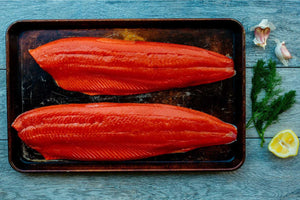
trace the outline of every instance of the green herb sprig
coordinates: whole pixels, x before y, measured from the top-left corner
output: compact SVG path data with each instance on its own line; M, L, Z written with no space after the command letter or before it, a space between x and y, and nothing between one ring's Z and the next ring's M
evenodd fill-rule
M253 69L253 73L251 94L252 110L252 115L248 122L246 126L248 128L253 124L258 133L261 140L261 146L265 143L264 134L267 128L278 120L278 116L285 111L292 107L292 106L296 101L295 99L296 95L296 91L292 90L281 95L282 91L279 87L281 84L281 78L276 71L276 62L271 60L270 59L266 67L264 60L258 60L256 64Z

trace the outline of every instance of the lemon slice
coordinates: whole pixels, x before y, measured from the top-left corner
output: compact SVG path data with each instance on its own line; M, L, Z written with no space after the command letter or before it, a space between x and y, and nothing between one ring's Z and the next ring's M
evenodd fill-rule
M298 152L299 146L299 140L297 136L292 130L288 129L284 130L283 130L278 133L273 137L268 146L269 151L270 151L275 155L281 158L286 158L292 156L296 156Z

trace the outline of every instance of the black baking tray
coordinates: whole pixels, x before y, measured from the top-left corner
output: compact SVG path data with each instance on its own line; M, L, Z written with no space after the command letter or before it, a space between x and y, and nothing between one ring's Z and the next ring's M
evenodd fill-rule
M233 19L112 19L110 20L35 20L17 21L8 28L6 38L7 70L8 145L9 161L14 169L21 172L83 172L118 171L225 171L238 169L243 163L245 159L245 32L242 24ZM238 129L237 141L230 144L206 147L183 153L170 154L139 160L111 162L97 161L90 162L84 161L57 160L47 161L36 151L26 146L20 139L11 124L18 115L34 108L51 105L74 103L89 103L91 102L119 102L162 103L180 106L202 111L217 117L224 121L235 125ZM141 38L150 41L182 44L195 46L214 51L232 58L235 64L236 75L232 78L213 83L191 87L161 91L138 95L116 96L100 95L94 96L63 90L57 86L51 76L41 69L27 51L59 38L86 36L124 39L129 34L137 38Z

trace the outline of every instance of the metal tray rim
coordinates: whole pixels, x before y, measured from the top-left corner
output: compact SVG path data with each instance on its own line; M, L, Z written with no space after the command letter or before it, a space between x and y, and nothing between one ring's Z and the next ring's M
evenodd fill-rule
M227 22L232 23L240 29L241 39L241 48L243 52L242 54L243 56L241 61L242 65L243 78L242 82L243 106L243 121L245 121L245 53L245 31L242 25L238 20L230 18L189 18L185 19L175 18L171 18L167 19L70 19L48 20L19 20L12 23L8 28L6 34L6 46L7 84L7 108L8 112L7 116L8 130L8 140L9 162L12 168L20 172L105 172L140 171L230 171L238 169L242 166L245 160L246 155L245 153L246 149L245 140L245 127L244 123L239 136L241 141L242 151L242 156L239 160L233 167L223 168L179 168L159 168L149 169L145 168L111 169L68 169L44 169L40 170L34 169L28 169L20 167L14 160L12 156L12 145L13 139L10 134L11 112L11 78L11 72L10 68L11 64L10 59L10 51L11 49L10 44L11 36L13 32L16 27L21 26L28 24L32 24L47 23L57 25L63 23L72 23L73 25L79 23L99 23L103 22L107 23L114 22L129 22L133 23L138 22L152 22L156 23L165 22L171 23L188 21L189 22Z

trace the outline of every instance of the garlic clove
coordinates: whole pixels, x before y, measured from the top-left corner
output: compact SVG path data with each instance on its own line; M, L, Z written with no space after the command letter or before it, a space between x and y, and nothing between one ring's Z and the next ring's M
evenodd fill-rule
M284 66L288 66L288 60L292 58L292 57L290 53L286 47L285 42L280 42L280 41L276 39L275 41L277 44L276 48L275 49L275 53L278 59L282 62Z
M252 31L253 31L257 28L259 27L259 28L263 29L270 28L271 31L272 29L272 31L276 29L276 27L272 24L274 23L269 22L268 19L263 19L259 24L254 26L249 29Z
M263 47L265 50L265 46L267 45L267 40L270 34L271 30L275 30L276 28L273 24L266 19L263 19L259 24L251 28L250 30L254 31L255 39L254 37L253 41L255 45Z
M269 36L270 32L270 28L262 29L258 27L258 28L255 29L255 37L253 41L255 44L256 45L264 48L265 50L265 46L267 45L267 40Z

